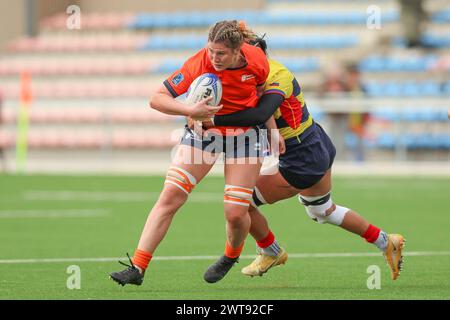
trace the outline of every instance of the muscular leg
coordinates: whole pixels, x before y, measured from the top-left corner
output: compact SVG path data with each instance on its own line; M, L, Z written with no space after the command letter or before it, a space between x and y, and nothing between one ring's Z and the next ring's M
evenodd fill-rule
M322 208L329 216L325 217L325 221L338 225L345 230L359 235L364 238L367 242L372 243L382 251L391 272L392 279L395 280L399 275L401 268L403 259L402 252L405 242L404 237L399 234L388 234L379 228L373 225L354 211L346 208L340 207L331 202L331 197L326 206L331 205L328 209ZM320 181L310 188L301 191L300 195L304 197L322 197L331 191L331 170L328 170L326 174ZM345 214L342 219L335 219L331 217L334 213ZM319 214L323 222L324 216ZM319 204L316 209L324 206ZM311 211L307 211L309 216ZM340 224L335 222L340 220Z
M266 203L271 204L286 199L290 198L298 194L299 190L290 186L277 170L276 173L272 175L260 175L256 183L256 187ZM251 221L250 233L254 239L258 241L266 237L270 230L265 216L261 214L258 208L251 206L249 210Z
M357 234L361 236L365 233L369 226L369 224L364 218L354 211L350 209L345 215L345 216L340 227L350 232ZM332 187L331 178L331 169L329 169L319 182L307 189L304 189L299 192L301 196L308 196L312 197L324 195L330 192Z
M141 285L143 281L145 271L157 247L167 233L173 218L178 209L186 202L188 195L199 181L207 174L213 165L215 161L202 161L203 156L211 157L211 154L202 151L186 145L179 145L178 149L171 166L168 170L164 186L159 198L149 214L143 230L137 247L127 269L109 274L111 279L123 286L127 284Z
M240 205L233 203L224 202L225 215L227 222L227 236L228 242L232 247L237 248L243 243L249 232L251 221L248 211L249 206ZM244 164L246 165L231 163L225 163L225 179L226 185L237 186L251 190L254 188L260 170L261 164L260 162L253 164Z
M243 268L241 272L246 275L251 276L261 275L268 271L271 267L285 263L288 257L286 252L278 244L273 234L270 230L267 220L255 206L250 206L249 211L251 219L251 225L250 232L252 236L256 241L258 250L261 254L249 265ZM289 185L281 175L277 169L275 173L270 175L264 174L264 172L259 176L253 197L255 204L268 203L270 204L281 200L286 199L298 194L298 190ZM274 170L270 169L271 173Z
M402 259L402 249L404 245L404 239L402 235L388 235L383 231L375 226L371 225L367 220L351 209L340 207L331 202L331 197L327 201L323 197L331 192L331 169L329 169L319 182L307 189L300 190L290 187L279 173L273 176L262 176L258 179L257 188L261 187L259 198L264 199L263 203L273 203L280 200L292 197L297 191L302 197L309 198L320 197L324 202L319 201L315 208L326 206L323 211L329 216L322 215L321 218L326 218L326 221L339 226L345 230L359 235L375 245L382 251L391 270L392 279L396 280L401 269ZM271 233L266 218L261 214L257 208L252 207L249 211L252 222L250 232L257 242L264 241L276 242L274 237ZM277 259L280 255L274 258L269 258L257 259L250 265L242 269L243 273L250 276L261 275L273 266L280 263ZM333 213L335 213L343 218L329 218Z
M177 211L187 200L188 194L180 188L173 184L165 183L159 198L149 214L139 241L138 249L148 252L153 253L167 232L174 216ZM186 155L202 156L205 152L199 150L185 145L180 145L177 153L174 159L173 165L190 173L195 179L197 183L201 181L214 164L209 163L193 164L190 157L186 158Z
M226 221L226 226L227 240L224 255L219 258L216 262L209 266L204 275L204 280L209 283L214 283L222 279L236 262L242 251L245 240L248 234L251 222L248 212L254 187L259 173L262 161L251 161L256 158L246 158L246 164L236 163L235 159L227 159L225 163L225 183L226 181L224 200L224 209Z

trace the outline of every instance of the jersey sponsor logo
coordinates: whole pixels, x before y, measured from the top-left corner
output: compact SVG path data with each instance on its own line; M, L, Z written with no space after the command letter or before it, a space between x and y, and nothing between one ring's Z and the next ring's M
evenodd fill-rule
M279 83L278 82L274 82L274 83L269 84L269 86L279 86Z
M182 73L180 73L178 74L172 78L172 81L171 79L172 84L176 86L184 80L184 77Z
M255 78L255 75L242 75L241 80L242 82Z

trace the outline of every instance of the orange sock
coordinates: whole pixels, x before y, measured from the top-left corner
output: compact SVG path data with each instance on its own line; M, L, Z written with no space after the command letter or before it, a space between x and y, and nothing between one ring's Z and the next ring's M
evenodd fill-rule
M136 249L132 260L134 265L138 266L142 271L143 272L145 271L149 263L152 258L152 254L142 250Z
M228 241L226 243L225 252L225 256L229 258L235 258L239 257L243 249L245 241L237 248L234 248L230 245Z

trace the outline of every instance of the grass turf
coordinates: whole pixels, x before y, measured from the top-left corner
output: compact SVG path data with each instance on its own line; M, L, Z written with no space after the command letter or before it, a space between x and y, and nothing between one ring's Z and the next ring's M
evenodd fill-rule
M398 281L392 281L382 256L354 257L290 258L285 266L274 268L261 278L246 278L238 270L252 260L244 258L221 282L211 285L202 281L203 272L214 259L184 260L152 260L143 286L122 288L108 279L108 274L123 267L116 262L1 263L5 260L16 259L122 257L126 252L133 253L148 212L155 200L163 182L163 177L89 176L13 176L1 175L0 179L0 299L278 299L450 299L450 255L432 256L407 256L403 271ZM403 233L407 239L406 251L450 251L450 196L450 179L374 177L336 177L334 181L333 199L338 203L356 210L371 222L389 233ZM222 199L223 178L207 177L194 191L189 202L177 213L168 234L154 256L218 256L223 252L225 234ZM290 253L378 253L377 249L356 236L329 225L318 225L310 220L295 198L262 208L279 242ZM70 290L66 288L67 275L66 270L69 265L78 265L81 270L81 290ZM381 290L368 290L366 283L369 276L366 269L371 265L378 265L381 270ZM102 213L85 216L64 216L65 210L86 210ZM248 239L243 254L252 255L255 251L253 241ZM61 211L60 215L45 214Z

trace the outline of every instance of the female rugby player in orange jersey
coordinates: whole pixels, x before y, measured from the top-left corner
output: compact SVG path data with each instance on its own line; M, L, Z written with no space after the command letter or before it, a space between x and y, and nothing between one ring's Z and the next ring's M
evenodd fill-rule
M248 212L253 190L261 168L263 151L268 144L263 132L250 126L228 127L216 127L215 132L206 137L199 136L186 125L184 134L171 166L167 173L165 184L159 198L153 207L146 222L130 266L125 270L111 273L110 277L121 285L130 284L139 285L143 282L144 273L157 247L164 237L176 212L187 200L189 194L210 170L221 152L225 155L224 171L225 175L224 209L225 213L227 238L225 252L220 260L230 268L237 260L241 252L250 227L250 217ZM188 116L196 120L208 119L215 114L226 114L255 107L258 101L257 90L263 87L269 72L268 61L263 51L246 43L254 34L236 21L220 21L210 28L207 46L187 60L182 67L168 78L152 97L150 103L151 107L167 114ZM186 92L193 80L205 73L212 73L218 76L222 82L223 92L221 106L216 107L208 106L209 98L192 105L187 105L177 101L176 97ZM205 280L209 282L217 281L215 274L205 275Z
M308 216L319 223L327 223L339 226L345 230L359 235L379 248L383 253L394 280L398 277L401 268L404 239L402 235L386 233L369 222L353 210L335 204L331 198L331 169L336 151L331 140L319 124L314 122L303 99L303 94L293 74L281 64L269 58L270 73L262 96L256 108L241 111L230 115L214 115L213 122L220 125L256 125L264 123L274 114L280 133L280 162L273 167L262 172L256 183L252 204L249 210L251 221L250 233L257 242L259 255L250 265L242 269L242 273L251 276L262 275L272 267L284 263L287 259L287 253L278 245L265 217L261 214L257 207L263 204L270 204L299 195L299 201L305 206ZM266 51L266 42L260 38L252 42ZM203 127L209 127L212 123L206 120ZM222 269L224 277L228 270Z

